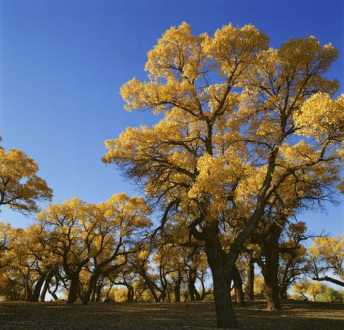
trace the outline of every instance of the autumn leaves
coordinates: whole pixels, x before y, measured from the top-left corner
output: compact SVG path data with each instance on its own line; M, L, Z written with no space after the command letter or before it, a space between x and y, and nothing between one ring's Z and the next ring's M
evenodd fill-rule
M184 228L203 244L213 276L215 301L219 327L235 327L236 323L227 291L235 272L235 262L254 233L263 225L273 230L275 221L282 226L274 240L276 248L283 229L302 208L311 207L328 196L341 181L343 130L342 98L331 98L338 86L337 81L326 78L324 74L338 55L336 49L330 44L322 45L314 36L287 41L278 48L270 48L267 36L250 24L240 28L226 25L216 31L213 36L207 34L193 35L190 25L183 23L166 31L149 53L145 68L148 74L147 81L131 80L120 89L127 110L149 109L154 113L162 113L162 119L152 127L129 128L117 138L106 142L107 152L103 161L121 166L128 175L144 183L146 193L164 208L177 200L180 217L186 219ZM276 249L271 267L277 271L279 254ZM276 273L272 281L276 288L277 277Z

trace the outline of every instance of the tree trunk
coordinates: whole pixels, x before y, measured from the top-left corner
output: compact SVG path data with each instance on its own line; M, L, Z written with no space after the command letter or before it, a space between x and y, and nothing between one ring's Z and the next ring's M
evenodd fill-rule
M100 302L101 298L101 295L103 287L103 283L99 283L96 287L95 291L96 295L95 296L95 300L93 301L97 302Z
M194 270L190 270L189 272L188 281L188 290L191 302L192 301L200 300L200 296L195 286L196 279L196 275Z
M68 296L68 301L66 301L70 304L72 304L77 300L79 289L79 274L73 274L70 279L70 284Z
M45 279L45 283L44 284L43 289L40 296L40 301L43 302L45 301L45 297L47 292L52 278L54 274L54 272L50 271L47 275ZM56 280L57 282L57 279Z
M87 304L91 301L90 300L94 302L95 301L97 300L97 293L98 295L97 288L97 282L100 276L100 272L99 271L95 271L91 276L88 283L88 286L84 295L83 296L82 302L85 304Z
M247 275L247 300L251 302L255 301L254 300L254 280L255 276L254 271L254 261L252 256L250 254L249 259L249 261Z
M279 260L279 240L281 232L281 228L279 226L272 224L269 230L269 233L264 243L264 247L263 249L265 260L262 264L262 271L264 278L265 290L265 294L267 302L267 310L272 311L281 310L279 282L278 280Z
M25 279L25 300L30 301L32 300L32 288L29 283L29 280L27 279Z
M134 302L134 288L130 285L128 283L127 288L127 302L130 303Z
M244 295L242 285L242 281L241 276L236 266L235 266L233 270L233 279L235 292L236 302L241 306L245 305L244 304Z
M233 271L229 266L228 262L226 262L226 256L220 244L217 231L217 223L216 228L212 228L214 232L209 235L205 245L208 262L211 269L213 281L215 305L217 321L217 328L224 328L233 329L237 328L237 322L229 292L230 292L230 284L232 272Z
M36 283L31 299L31 301L36 302L38 302L40 295L41 289L44 283L46 276L46 274L44 274L40 276Z
M178 273L178 277L174 287L174 290L175 302L180 302L181 300L181 276L179 271Z
M287 290L288 286L284 285L280 287L280 300L285 301L289 298L288 297Z

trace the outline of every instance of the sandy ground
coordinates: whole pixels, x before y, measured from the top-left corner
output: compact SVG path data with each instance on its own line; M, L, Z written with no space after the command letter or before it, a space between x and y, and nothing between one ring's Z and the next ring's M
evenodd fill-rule
M57 329L93 329L115 329L128 330L141 329L145 330L158 329L215 329L215 317L213 304L208 302L171 304L92 304L87 306L79 305L70 305L51 303L39 303L9 302L0 304L0 329L40 329L44 330ZM262 303L255 303L242 308L237 306L236 310L241 329L271 329L286 330L293 329L308 330L344 329L344 304L306 303L286 303L282 312L266 312Z

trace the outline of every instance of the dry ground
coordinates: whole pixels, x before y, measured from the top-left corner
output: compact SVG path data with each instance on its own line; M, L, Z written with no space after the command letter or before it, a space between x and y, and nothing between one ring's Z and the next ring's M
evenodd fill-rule
M80 305L69 306L64 304L48 303L43 304L38 303L12 302L14 303L0 303L0 329L37 329L48 330L61 329L65 330L74 329L87 329L91 330L111 329L132 330L141 329L145 330L162 329L215 329L215 318L213 304L205 302L199 303L164 304L94 304L86 306ZM237 307L236 309L241 329L252 329L256 330L267 329L289 330L293 329L308 330L344 329L344 304L290 302L284 306L284 311L273 313L264 311L262 303L257 303L241 308Z

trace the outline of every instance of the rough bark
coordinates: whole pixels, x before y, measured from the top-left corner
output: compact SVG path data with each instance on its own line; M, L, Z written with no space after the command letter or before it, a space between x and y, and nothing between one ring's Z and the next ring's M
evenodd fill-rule
M237 322L229 292L230 292L230 283L233 270L229 266L228 260L220 244L217 231L217 224L212 226L209 231L210 231L208 238L205 243L207 258L212 273L214 293L216 314L217 318L217 328L223 328L233 329L237 328Z
M247 299L249 302L253 302L254 300L254 280L255 276L254 271L254 261L252 256L250 254L249 258L247 274L247 289L246 296L247 294Z
M174 288L174 294L175 302L180 302L181 300L181 283L182 281L180 271L178 271L178 277L175 283Z
M271 311L280 310L281 308L280 295L280 291L278 278L279 264L279 240L281 232L280 226L273 224L270 227L269 232L265 240L264 239L263 254L266 260L262 264L262 271L264 279L265 289L265 294L267 302L267 310Z
M78 297L79 287L79 278L78 274L74 274L74 275L70 277L70 285L69 290L67 303L72 304L76 301Z

